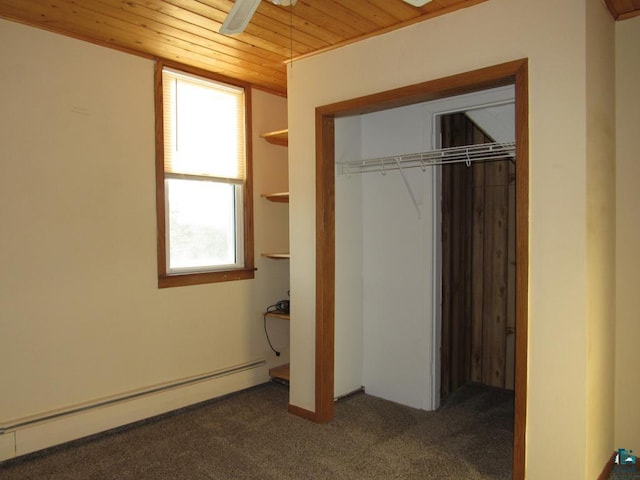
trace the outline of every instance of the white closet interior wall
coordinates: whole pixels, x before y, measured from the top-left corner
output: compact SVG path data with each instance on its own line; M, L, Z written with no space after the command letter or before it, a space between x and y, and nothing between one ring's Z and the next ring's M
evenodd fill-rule
M438 207L437 202L438 167L423 170L417 168L404 171L420 212L418 216L400 172L336 175L336 295L335 318L335 397L345 395L363 386L369 394L416 408L431 410L439 405L439 329ZM504 88L336 120L336 162L425 151L439 147L436 137L438 130L433 124L435 113L458 110L513 98L513 87ZM499 133L500 141L510 141L508 133ZM480 113L480 115L503 115L499 111Z

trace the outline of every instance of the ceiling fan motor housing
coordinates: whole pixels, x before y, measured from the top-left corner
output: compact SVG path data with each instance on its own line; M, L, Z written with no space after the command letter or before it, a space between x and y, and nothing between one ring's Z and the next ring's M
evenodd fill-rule
M420 7L431 1L432 0L404 0L405 2L417 7Z

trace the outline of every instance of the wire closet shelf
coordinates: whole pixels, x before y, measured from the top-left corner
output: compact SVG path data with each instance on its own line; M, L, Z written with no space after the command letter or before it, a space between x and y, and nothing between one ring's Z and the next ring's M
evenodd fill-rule
M508 159L515 162L516 142L493 142L481 144L446 148L419 153L415 153L341 162L338 163L338 170L340 174L348 174L374 172L379 172L383 174L390 170L401 170L405 168L420 168L424 171L427 167L447 164L466 163L468 167L473 162L497 161Z

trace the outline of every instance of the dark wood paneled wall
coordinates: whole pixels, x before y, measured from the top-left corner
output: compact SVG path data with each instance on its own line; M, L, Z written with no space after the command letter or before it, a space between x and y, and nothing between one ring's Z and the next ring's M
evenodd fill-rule
M512 162L506 161L475 163L469 168L464 164L452 164L442 168L442 315L441 392L442 398L467 382L476 382L494 386L513 388L513 342L507 339L513 332L514 302L508 298L515 295L515 284L509 270L509 255L515 248L513 230L509 225L515 210L513 191L515 172ZM449 147L485 143L493 141L462 112L441 117L442 147Z

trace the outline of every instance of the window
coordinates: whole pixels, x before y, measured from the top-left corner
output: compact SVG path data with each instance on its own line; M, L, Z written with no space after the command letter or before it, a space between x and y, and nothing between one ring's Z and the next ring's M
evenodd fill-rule
M159 287L166 287L254 278L253 259L252 204L250 154L247 138L250 138L249 88L221 81L210 74L191 69L175 68L159 61L156 66L156 154Z

